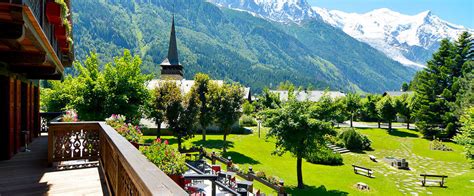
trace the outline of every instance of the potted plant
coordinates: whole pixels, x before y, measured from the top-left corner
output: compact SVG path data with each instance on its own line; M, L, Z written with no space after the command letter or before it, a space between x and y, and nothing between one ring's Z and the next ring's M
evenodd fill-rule
M139 127L133 125L129 123L125 123L125 121L126 117L122 115L118 114L112 114L112 116L106 119L106 123L116 130L119 134L126 138L130 143L138 149L139 147L139 143L138 143L141 139L143 135Z
M127 129L124 133L123 136L134 146L138 149L139 149L139 143L143 135L141 131L138 126L135 126L129 123L127 125Z
M78 117L77 112L73 109L69 109L71 110L67 110L65 114L61 117L62 122L76 122L78 121Z
M182 174L188 169L185 163L185 157L175 149L169 145L167 139L163 142L159 138L154 141L152 145L144 147L141 150L144 155L161 170L165 173L178 184L184 188L184 184L182 180Z

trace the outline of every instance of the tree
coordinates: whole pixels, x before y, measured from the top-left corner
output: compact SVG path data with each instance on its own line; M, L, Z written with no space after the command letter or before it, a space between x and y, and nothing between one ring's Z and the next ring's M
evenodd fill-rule
M401 91L405 92L408 91L409 87L409 85L405 82L402 84Z
M104 78L103 82L106 94L105 101L105 112L108 116L115 113L120 113L126 116L131 121L137 124L143 116L140 109L145 103L149 96L149 92L147 89L146 84L152 79L151 75L143 75L140 68L142 62L139 56L132 56L129 50L124 50L123 56L114 58L114 64L106 64L103 72Z
M377 106L377 102L382 98L382 96L375 94L370 94L363 100L362 105L362 110L366 121L376 121L378 124L378 128L380 128L380 118L378 114Z
M333 99L328 95L327 91L325 91L322 97L316 102L312 104L311 105L310 109L309 109L313 118L321 120L327 122L331 122L336 121L336 111L337 113L336 107L337 107Z
M395 105L392 99L389 95L385 95L377 104L377 108L378 112L380 118L389 123L389 132L393 131L392 130L392 122L396 117L397 111L395 107Z
M160 138L161 134L161 125L162 123L165 119L165 115L167 107L171 101L172 97L171 98L172 93L168 91L170 91L175 90L169 85L171 85L169 82L159 83L158 86L152 91L151 95L152 94L151 98L147 105L147 116L153 119L154 119L155 122L157 126L157 138Z
M284 104L281 108L268 110L265 114L265 120L267 125L271 128L267 136L268 137L274 137L276 140L274 154L281 155L286 152L289 152L297 158L297 166L296 164L297 174L298 188L304 188L302 169L302 159L311 152L314 152L318 145L323 146L325 142L323 136L327 134L334 134L331 124L311 117L311 115L307 109L311 104L307 101L299 102L295 100L291 100Z
M202 133L202 140L205 141L206 139L206 128L208 127L212 120L212 114L209 108L208 98L209 96L209 87L210 79L208 75L201 73L197 73L194 78L195 82L192 90L197 92L199 100L199 110L200 110L198 119Z
M474 107L470 107L470 108L465 109L465 112L461 118L462 127L460 128L461 132L457 134L454 138L454 141L464 146L465 153L467 158L471 160L471 161L474 160Z
M353 122L354 114L358 112L360 105L360 96L357 94L349 93L345 98L346 108L350 113L350 127L353 127Z
M410 127L410 123L413 119L413 115L412 115L415 104L415 100L413 95L406 94L402 94L402 95L396 98L395 103L395 107L399 115L405 118L407 125L407 129L411 128Z
M342 123L349 118L350 115L346 108L345 99L344 97L339 97L341 98L336 98L334 101L334 116L335 120L338 124Z
M266 109L274 109L280 107L281 103L280 99L278 94L270 92L271 91L267 88L266 88L264 89L263 90L262 95L258 96L256 103L256 110L258 111L262 111Z
M416 125L425 136L426 137L430 137L434 135L443 135L447 137L450 131L452 135L453 130L447 130L453 128L452 124L455 119L453 119L453 114L448 103L452 98L452 94L447 83L450 83L450 72L448 67L452 67L455 63L453 59L453 44L447 40L443 40L438 51L433 54L433 59L427 62L427 67L418 76L417 83L417 88L415 89L418 108L414 115L417 119Z
M227 136L230 132L232 127L239 119L241 115L241 111L240 111L243 101L242 94L243 96L242 86L235 84L223 84L222 86L212 85L210 89L210 104L214 113L217 124L219 125L223 132L223 152L226 152L227 141L226 140Z
M247 100L245 100L242 106L243 115L244 114L248 116L252 115L254 113L255 109L253 105Z
M79 73L77 77L75 78L70 77L69 79L76 84L75 86L77 94L76 95L72 102L72 106L76 109L78 113L78 117L82 120L103 120L109 116L114 113L109 113L105 112L106 103L105 105L107 93L104 76L99 70L100 64L97 57L96 53L90 53L90 56L87 57L83 65L79 62L76 63L74 67L78 70ZM115 113L121 112L118 109ZM63 83L67 83L66 81Z

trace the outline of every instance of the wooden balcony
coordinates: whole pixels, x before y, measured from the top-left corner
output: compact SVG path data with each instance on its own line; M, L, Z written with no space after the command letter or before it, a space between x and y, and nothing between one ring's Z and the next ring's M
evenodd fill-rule
M64 170L60 171L47 166L47 158L48 152L47 150L48 136L43 135L34 140L28 148L32 151L28 152L20 152L11 159L7 161L0 161L0 195L45 195L49 194L64 195L102 195L106 186L100 178L98 167L70 170Z
M83 122L79 123L53 123L49 128L48 149L48 163L59 162L60 164L65 161L76 160L87 160L86 164L95 161L99 161L99 167L107 186L107 191L113 195L187 195L187 193L173 181L163 172L153 164L143 155L129 142L123 137L117 133L114 129L102 122Z
M109 126L101 122L82 122L78 123L52 123L48 131L48 135L40 137L30 145L31 152L23 152L16 155L10 160L0 162L0 195L19 194L23 193L37 195L45 194L76 195L184 195L188 194L153 164L124 138ZM75 160L75 165L69 162Z
M17 75L27 79L61 79L64 71L64 67L70 67L74 58L73 47L64 47L65 40L59 39L56 32L60 25L54 25L47 19L46 14L47 13L46 4L52 1L44 0L0 0L0 68L5 65L7 75L17 74ZM0 74L5 71L0 70Z

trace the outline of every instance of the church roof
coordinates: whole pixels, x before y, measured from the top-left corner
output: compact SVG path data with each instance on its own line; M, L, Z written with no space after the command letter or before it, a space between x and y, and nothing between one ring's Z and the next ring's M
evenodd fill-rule
M163 65L180 65L178 57L177 43L176 38L175 27L174 18L174 14L172 18L172 23L170 37L168 53L167 58L160 64Z

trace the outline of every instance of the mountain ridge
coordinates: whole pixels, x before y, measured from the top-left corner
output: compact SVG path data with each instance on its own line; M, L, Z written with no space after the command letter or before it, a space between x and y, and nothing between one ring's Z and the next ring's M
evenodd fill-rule
M153 2L142 0L123 1L119 0L99 1L86 0L73 2L72 6L74 25L75 48L77 60L83 60L89 52L96 51L102 62L110 62L113 57L121 54L123 49L129 49L143 59L142 70L146 73L150 73L158 77L160 70L159 65L167 53L172 10L176 10L175 16L178 50L181 62L185 68L185 78L190 79L197 71L209 74L212 78L238 82L251 87L257 92L266 86L275 88L280 82L288 80L299 86L311 85L319 89L329 88L333 90L375 92L398 89L401 83L409 81L415 72L390 59L368 45L358 41L338 29L317 20L310 22L303 21L299 24L295 25L266 20L248 13L220 7L205 1L167 0ZM315 37L308 41L307 37Z
M445 38L452 39L456 39L458 35L464 31L474 32L473 30L465 27L448 22L435 15L430 10L424 11L414 15L407 15L385 8L376 9L363 14L355 13L348 13L336 10L329 10L317 7L312 7L321 17L325 22L335 27L339 28L351 36L370 45L375 48L383 52L393 59L405 65L423 68L425 63L430 57L433 52L438 48L440 40Z

